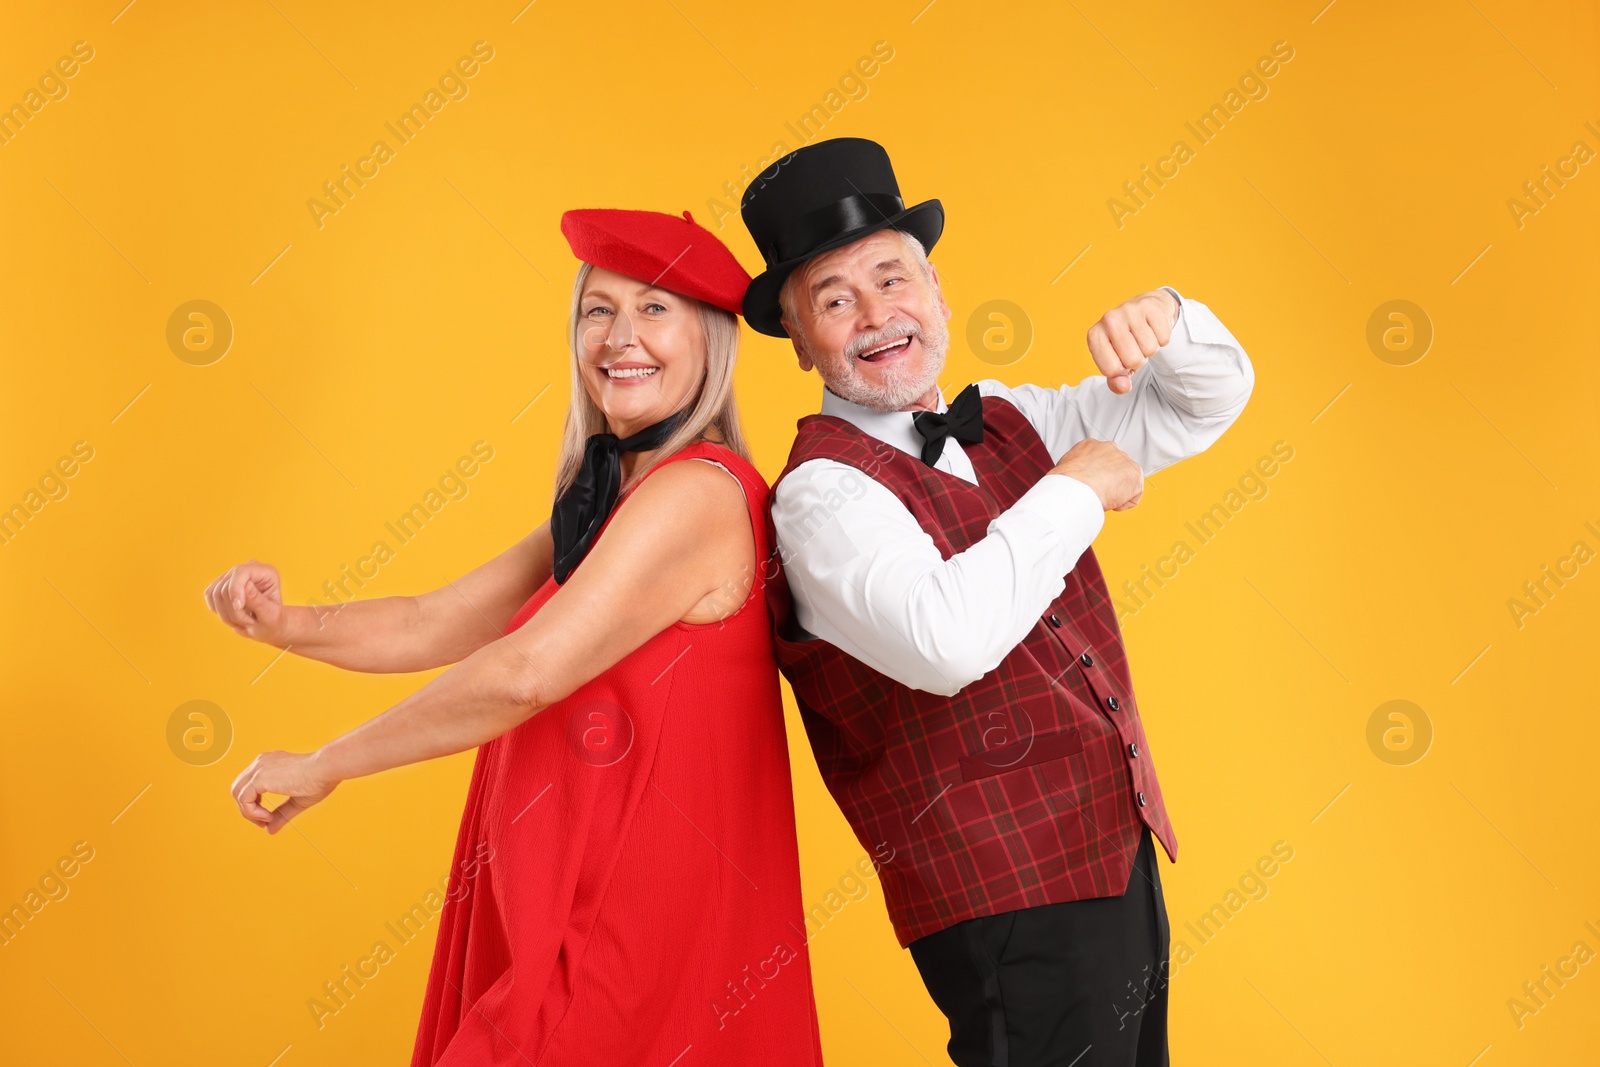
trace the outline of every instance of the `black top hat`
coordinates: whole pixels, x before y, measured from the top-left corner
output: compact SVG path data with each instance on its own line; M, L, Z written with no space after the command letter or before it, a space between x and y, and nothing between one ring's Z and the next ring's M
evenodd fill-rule
M917 236L926 251L931 251L942 232L944 221L943 205L935 198L906 209L885 148L871 140L839 137L803 147L784 157L750 184L741 198L741 216L768 268L753 280L743 298L745 320L758 331L776 337L789 336L780 321L779 291L791 272L814 256L847 245L874 232L892 227Z

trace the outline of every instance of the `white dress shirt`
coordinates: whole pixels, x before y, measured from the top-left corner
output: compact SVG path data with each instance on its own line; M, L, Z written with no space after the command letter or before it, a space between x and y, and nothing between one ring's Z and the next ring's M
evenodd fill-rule
M813 458L799 465L779 483L772 506L779 551L801 628L914 690L953 695L997 666L1034 626L1104 524L1103 504L1091 486L1067 475L1046 475L988 525L986 537L947 559L893 492L859 470L834 460ZM1169 289L1181 308L1169 342L1132 375L1130 392L1115 395L1101 374L1055 389L982 380L978 391L1010 401L1037 431L1054 461L1085 437L1112 441L1132 457L1147 476L1210 447L1241 413L1253 388L1254 370L1242 347L1208 308ZM824 390L822 413L847 420L874 438L920 458L923 441L908 411L878 412ZM936 468L977 485L973 464L957 439L949 437ZM937 411L947 408L941 391Z

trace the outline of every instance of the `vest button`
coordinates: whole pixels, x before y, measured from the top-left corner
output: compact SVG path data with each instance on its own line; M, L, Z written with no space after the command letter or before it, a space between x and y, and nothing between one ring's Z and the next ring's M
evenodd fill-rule
M1047 616L1047 620L1052 627L1059 628L1062 624L1058 615L1052 613Z
M1110 709L1114 711L1119 710L1120 704L1115 696L1109 696L1107 699L1107 704Z
M1136 758L1138 757L1138 748L1136 743L1130 743L1128 747L1131 757Z
M1146 800L1145 795L1141 790L1137 795L1138 804L1142 807L1146 806Z
M1087 650L1080 655L1080 661L1085 667L1094 665L1094 660L1091 654Z

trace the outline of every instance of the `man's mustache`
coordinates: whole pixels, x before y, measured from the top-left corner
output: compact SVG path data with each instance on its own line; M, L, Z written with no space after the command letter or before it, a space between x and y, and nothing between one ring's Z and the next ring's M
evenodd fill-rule
M911 320L895 319L876 331L858 336L852 339L847 346L845 354L852 361L867 350L910 336L922 342L922 328Z

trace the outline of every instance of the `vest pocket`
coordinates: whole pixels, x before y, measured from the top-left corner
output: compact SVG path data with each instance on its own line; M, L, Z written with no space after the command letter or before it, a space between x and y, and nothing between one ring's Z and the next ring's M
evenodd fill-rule
M1033 736L1029 739L993 747L977 754L961 757L960 764L963 782L970 782L1009 771L1067 757L1082 752L1084 746L1078 728L1071 728L1057 732Z

